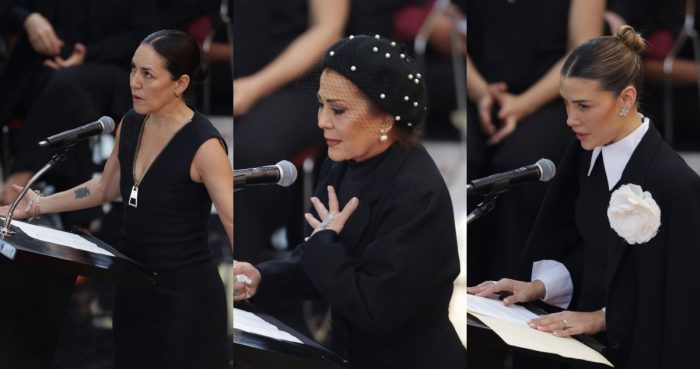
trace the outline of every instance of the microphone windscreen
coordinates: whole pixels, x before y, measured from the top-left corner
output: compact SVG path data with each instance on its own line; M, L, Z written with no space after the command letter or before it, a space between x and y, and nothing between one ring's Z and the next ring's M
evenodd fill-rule
M295 166L291 162L283 160L275 164L280 169L280 179L278 184L282 186L287 187L294 183L297 177L297 170Z
M555 176L556 170L555 164L550 160L545 158L541 158L543 159L538 160L536 164L541 170L541 174L539 180L543 182L547 182Z
M108 134L112 132L114 128L115 124L114 120L111 117L107 116L103 116L97 121L101 123L104 129L102 133L103 134Z

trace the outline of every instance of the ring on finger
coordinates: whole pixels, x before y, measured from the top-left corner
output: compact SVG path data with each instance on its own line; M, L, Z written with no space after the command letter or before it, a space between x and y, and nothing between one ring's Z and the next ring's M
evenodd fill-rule
M565 330L569 327L568 325L568 321L565 319L563 319L563 329L561 330Z

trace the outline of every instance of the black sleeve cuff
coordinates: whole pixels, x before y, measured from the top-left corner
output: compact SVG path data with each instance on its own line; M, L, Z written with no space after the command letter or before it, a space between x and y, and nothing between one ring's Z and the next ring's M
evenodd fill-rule
M318 232L309 238L307 244L326 243L330 243L336 241L338 237L338 233L331 229L327 229Z
M10 9L10 18L13 25L17 31L24 30L24 23L26 19L31 13L28 9L19 6L15 6Z

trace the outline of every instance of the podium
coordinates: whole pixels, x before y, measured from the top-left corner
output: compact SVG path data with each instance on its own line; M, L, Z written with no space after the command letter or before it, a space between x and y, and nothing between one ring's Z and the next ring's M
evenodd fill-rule
M264 320L274 325L279 329L288 333L300 340L303 344L278 340L240 330L234 328L234 369L258 368L273 369L348 369L348 363L338 355L334 353L271 316L265 313L249 302L243 301L234 304L236 308L253 313Z
M0 240L0 369L50 369L53 360L53 356L75 281L78 275L107 280L122 284L142 285L153 283L153 277L145 268L95 237L75 231L82 237L114 255L110 256L76 249L34 239L15 226L10 229L16 233Z

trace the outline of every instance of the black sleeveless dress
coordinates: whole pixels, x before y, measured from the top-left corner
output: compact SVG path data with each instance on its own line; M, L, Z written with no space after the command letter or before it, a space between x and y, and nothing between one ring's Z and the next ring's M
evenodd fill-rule
M121 251L157 274L155 285L150 287L119 286L117 291L114 312L115 356L116 368L188 368L228 368L227 311L223 284L212 259L207 237L207 224L210 216L211 200L204 185L191 180L190 167L196 151L208 139L216 137L222 141L218 132L204 116L196 112L192 120L177 132L149 168L139 184L137 208L128 204L134 181L132 171L134 158L145 116L139 115L132 110L124 116L119 147L119 159L121 170L120 188L124 205Z

